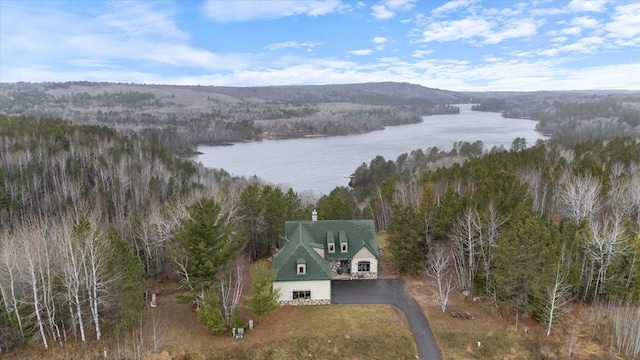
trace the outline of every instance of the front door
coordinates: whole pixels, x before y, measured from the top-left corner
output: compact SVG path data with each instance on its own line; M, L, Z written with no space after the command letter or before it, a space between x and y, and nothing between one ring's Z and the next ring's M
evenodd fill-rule
M349 262L346 260L342 260L341 262L341 266L342 274L347 274L348 272L348 268Z

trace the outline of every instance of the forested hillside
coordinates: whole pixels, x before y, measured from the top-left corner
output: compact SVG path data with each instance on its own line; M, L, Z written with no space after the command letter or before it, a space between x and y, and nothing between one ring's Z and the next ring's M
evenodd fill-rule
M550 335L572 306L591 306L596 330L607 335L602 351L632 358L640 355L640 311L640 142L632 137L580 141L571 147L558 140L527 145L525 138L514 139L510 149L499 147L484 150L482 142L458 142L449 150L435 148L417 149L390 161L379 156L355 169L350 188L341 187L318 199L303 199L292 190L263 185L256 179L232 178L223 171L210 170L180 158L157 144L178 127L165 129L151 142L129 127L120 132L106 126L80 125L59 119L1 115L0 120L0 352L36 342L47 348L73 343L88 343L108 336L134 352L140 348L142 323L143 293L152 292L161 282L181 285L180 299L198 308L192 315L214 334L228 333L230 327L245 321L247 313L264 314L274 310L269 273L262 262L283 244L284 221L306 219L315 207L321 219L374 219L378 230L388 233L387 251L400 272L430 276L438 286L434 288L441 310L446 311L448 294L454 290L490 303L504 319L536 319ZM88 101L121 101L125 95L145 106L153 103L153 96L133 93L114 94L91 95ZM547 351L562 353L558 344L547 343ZM541 355L531 349L531 357Z
M473 97L480 103L473 106L471 110L482 111L501 112L503 117L514 118L531 118L539 121L538 127L540 131L553 137L556 142L561 142L566 145L572 145L585 140L595 140L603 138L613 138L627 135L631 133L640 133L640 93L631 91L607 92L586 91L576 92L544 92L522 93L480 93Z
M463 102L464 97L457 93L408 84L392 83L380 83L340 85L252 87L242 88L206 86L180 86L69 82L65 83L30 83L0 84L0 113L11 115L26 115L55 117L81 124L103 125L115 128L132 130L175 150L184 152L191 150L199 143L215 144L267 136L274 137L299 137L309 135L342 135L377 130L389 125L416 123L425 115L459 112L457 108L448 104Z
M511 150L494 149L481 157L469 150L462 154L459 150L473 148L472 144L462 144L446 154L435 148L402 155L394 162L379 157L357 169L354 180L354 191L363 205L363 214L373 217L379 229L387 229L389 236L389 251L400 269L409 273L429 273L441 287L435 290L444 312L449 291L462 291L471 296L480 296L495 304L504 317L533 317L546 326L548 336L568 307L578 304L609 305L602 315L616 320L611 324L616 344L622 353L632 357L640 354L639 328L640 274L640 141L631 137L593 142L581 142L572 149L551 143L540 143L530 148L523 147L522 139L515 139Z
M147 303L140 294L154 292L160 281L181 282L185 288L184 300L191 298L204 308L217 313L217 302L207 303L219 288L211 284L220 269L246 263L248 270L252 262L270 254L273 248L280 245L285 220L301 218L310 211L292 191L287 192L240 178L232 178L223 171L210 170L171 154L164 149L135 135L123 135L110 128L72 124L63 120L0 116L0 353L36 340L46 348L72 343L100 340L105 334L114 341L129 339L142 323L141 310ZM214 263L209 251L216 249L222 252L222 244L230 244ZM236 312L232 311L220 327L226 330ZM142 346L139 339L126 345L130 350ZM223 303L227 309L237 307L241 297L233 304ZM201 226L210 228L204 237L198 232ZM264 310L258 302L256 311Z

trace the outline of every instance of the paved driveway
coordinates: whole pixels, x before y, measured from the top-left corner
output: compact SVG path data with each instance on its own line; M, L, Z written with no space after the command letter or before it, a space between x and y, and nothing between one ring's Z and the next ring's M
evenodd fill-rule
M341 280L333 281L331 291L332 303L339 304L389 304L395 306L404 312L411 328L422 360L441 360L442 358L433 335L424 314L418 304L410 293L402 279L380 279L376 280L355 280L347 281Z

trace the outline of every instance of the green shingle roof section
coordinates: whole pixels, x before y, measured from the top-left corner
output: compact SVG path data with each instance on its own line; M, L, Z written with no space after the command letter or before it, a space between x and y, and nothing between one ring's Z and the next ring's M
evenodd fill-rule
M310 235L302 225L300 225L287 234L287 241L274 258L274 270L276 274L275 281L297 281L320 280L331 280L332 276L329 263L322 258L312 247L311 242L306 240L312 239ZM297 274L297 265L302 258L306 263L306 274Z
M285 222L285 234L289 241L297 236L301 237L301 241L308 243L318 243L324 246L326 260L341 260L352 259L354 255L365 246L377 259L379 257L375 231L375 226L372 220L327 220L325 221L289 221ZM336 248L334 253L328 253L327 243L338 238L340 242L344 241L348 243L347 252L342 253L340 247Z

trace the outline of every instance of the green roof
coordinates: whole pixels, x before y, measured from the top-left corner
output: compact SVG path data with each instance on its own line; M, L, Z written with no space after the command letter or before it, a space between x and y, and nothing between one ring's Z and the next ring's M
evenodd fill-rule
M291 233L287 235L287 241L275 256L273 269L276 273L275 281L297 281L320 280L331 280L332 276L329 264L312 248L312 242L306 241L311 238L303 226L299 226L295 229L292 229ZM297 264L305 263L306 269L306 274L297 274Z
M349 260L364 247L368 249L377 259L379 255L376 241L375 226L372 220L329 220L325 221L285 221L285 236L287 240L282 249L275 255L273 269L276 274L275 281L296 281L319 280L330 280L332 276L329 264L330 260ZM306 269L306 274L297 274L297 265L305 263ZM328 253L328 242L336 245L334 253ZM317 253L313 248L324 249L324 258ZM347 244L347 252L341 252L341 244Z
M327 220L325 221L289 221L285 222L285 236L289 239L293 239L296 235L303 236L301 240L313 246L321 245L324 250L324 256L326 260L343 260L352 259L354 255L364 247L368 249L377 259L379 255L376 239L374 220ZM335 253L328 253L327 243L336 243ZM347 252L342 253L340 244L347 243Z

